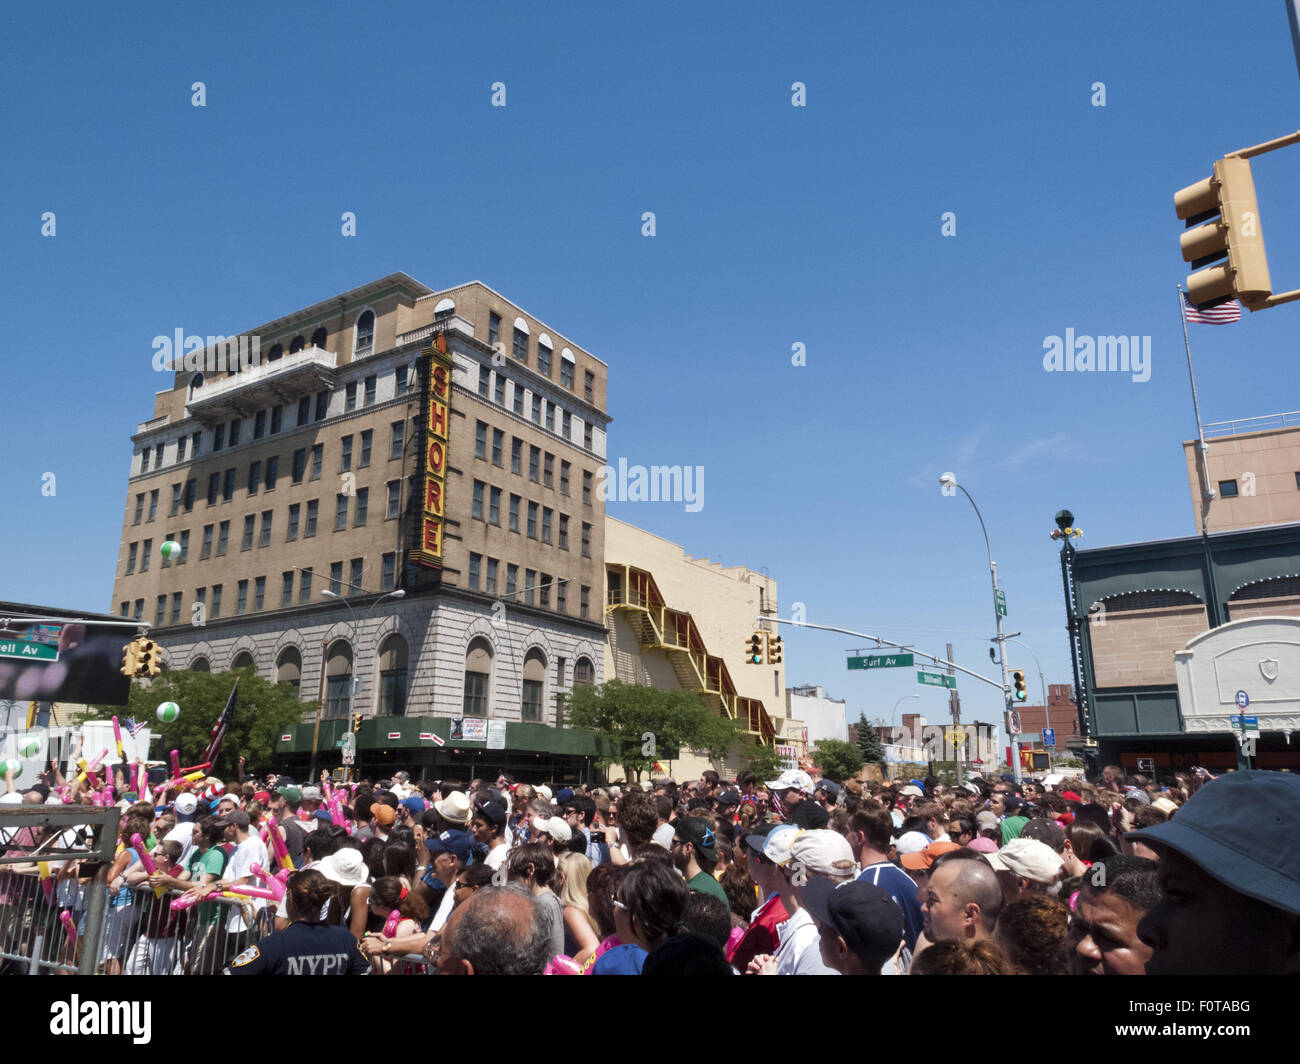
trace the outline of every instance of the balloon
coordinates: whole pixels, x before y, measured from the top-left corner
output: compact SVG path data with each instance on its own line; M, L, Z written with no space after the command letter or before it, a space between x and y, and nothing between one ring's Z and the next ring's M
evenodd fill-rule
M172 723L179 717L179 706L173 702L164 702L157 707L156 714L158 720L166 725Z
M29 759L36 757L40 750L40 740L32 735L21 740L19 744L19 752L21 757Z
M162 557L166 560L175 560L180 556L182 548L179 543L171 540L166 540L161 545L160 550Z
M0 772L5 773L12 773L15 780L21 776L23 767L22 762L16 759L8 759L0 763Z

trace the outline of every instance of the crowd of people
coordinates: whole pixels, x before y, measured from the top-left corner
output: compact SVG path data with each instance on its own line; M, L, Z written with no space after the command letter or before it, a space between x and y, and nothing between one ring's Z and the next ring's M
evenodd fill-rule
M118 854L109 871L103 970L161 974L177 970L177 924L201 926L208 970L235 974L838 974L1017 974L1300 973L1300 850L1292 839L1300 779L1286 773L1243 771L1216 778L1199 769L1157 781L1109 765L1097 778L970 778L958 787L934 779L835 783L793 769L770 781L705 773L697 780L555 787L509 779L413 780L407 772L354 784L300 783L282 776L206 781L124 806ZM87 880L69 860L55 869L57 903L84 914ZM179 900L141 914L131 900L150 890ZM39 786L21 794L10 779L6 802L50 801Z

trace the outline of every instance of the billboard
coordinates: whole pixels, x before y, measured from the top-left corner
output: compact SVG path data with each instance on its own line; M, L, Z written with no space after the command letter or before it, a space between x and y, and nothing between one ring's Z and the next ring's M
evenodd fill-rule
M443 526L445 515L445 486L447 469L452 363L446 351L445 334L438 334L431 346L423 349L420 364L422 381L419 485L421 494L420 506L413 508L415 526L412 541L416 546L407 553L410 562L430 568L441 568L443 552Z
M0 699L84 703L125 706L128 700L130 679L120 672L123 646L130 640L122 626L87 623L27 623L18 618L0 632Z

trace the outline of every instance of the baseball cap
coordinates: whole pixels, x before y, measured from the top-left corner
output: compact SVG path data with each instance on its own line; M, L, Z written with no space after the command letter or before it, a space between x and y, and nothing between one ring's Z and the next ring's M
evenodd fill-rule
M1010 814L1019 810L1026 804L1022 799L1014 795L1009 795L1004 799L1003 806L1006 813Z
M1295 810L1300 804L1300 776L1266 770L1240 770L1206 783L1166 822L1126 834L1126 839L1174 849L1233 891L1295 915L1300 915L1300 849L1294 845Z
M810 795L815 789L810 775L806 772L799 770L786 770L774 781L767 782L763 785L770 791L781 791L794 789Z
M777 865L784 865L791 859L790 846L803 830L793 825L777 825L765 834L756 833L746 836L746 844Z
M193 815L196 810L198 802L196 796L191 793L181 793L176 799L174 805L175 811L179 814L185 816Z
M869 971L877 971L897 950L903 939L903 914L901 908L887 891L870 883L854 881L837 886L827 879L811 879L802 890L802 904L820 925L829 926L838 934Z
M507 823L508 815L505 807L500 801L486 801L479 807L478 814L497 827L503 826Z
M717 798L718 806L738 806L741 800L739 792L734 790L729 790L721 793Z
M426 839L426 846L432 854L445 852L452 854L463 862L468 862L471 850L472 840L469 834L463 831L450 829L435 837Z
M322 796L320 789L314 786L308 786L301 789L301 801L322 801Z
M547 833L559 843L568 843L572 837L572 830L566 821L559 817L544 818L537 816L532 818L531 824L535 831Z
M251 822L247 812L241 809L235 809L221 818L221 823L225 826L229 826L233 825L242 831L248 831Z
M674 838L691 844L700 863L711 867L716 863L718 856L716 837L706 821L697 817L685 817L676 822Z
M561 804L567 802L573 797L575 792L570 788L565 787L558 790L555 795L555 801Z
M842 877L852 875L856 867L856 862L850 845L845 837L837 832L826 829L815 829L802 832L791 841L790 852L792 861L802 866L805 871L815 876Z
M1048 818L1032 818L1022 829L1019 837L1034 839L1045 844L1058 854L1063 852L1065 841L1065 831L1055 820Z
M914 784L909 784L900 789L899 794L904 796L919 797L924 797L924 791L918 786Z
M998 852L985 855L985 859L997 871L1006 871L1034 882L1050 883L1055 880L1063 865L1062 858L1047 845L1035 839L1019 837L1007 841Z
M401 800L400 805L406 808L413 814L420 814L424 812L427 806L423 797L417 796L412 796Z
M278 788L277 793L285 798L286 802L292 805L297 805L302 801L303 793L301 789L295 786L290 786L286 785Z
M932 843L929 836L919 831L908 831L899 837L896 845L897 853L902 855L920 852Z
M382 827L387 827L392 825L396 819L396 814L393 808L385 804L375 804L372 808L371 812L376 824Z
M825 779L821 779L816 782L814 790L823 790L832 800L838 796L840 789L839 785L832 781Z
M931 843L921 850L900 855L900 863L905 869L921 871L930 869L938 857L945 853L960 849L960 845L950 841L940 841Z
M965 847L969 849L984 853L996 853L998 849L998 845L994 840L981 836L971 840Z

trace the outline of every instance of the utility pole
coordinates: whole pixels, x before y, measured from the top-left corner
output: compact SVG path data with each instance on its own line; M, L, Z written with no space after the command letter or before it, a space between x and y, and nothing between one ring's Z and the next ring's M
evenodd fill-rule
M952 723L955 730L960 724L960 699L955 685L949 692L949 706ZM954 742L954 759L957 763L959 778L964 778L965 774L964 761L964 744ZM955 671L951 663L954 659L953 646L949 642L946 646L947 659L949 663L946 671L948 675L955 676Z

